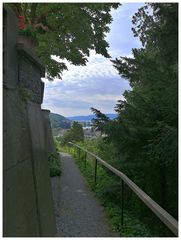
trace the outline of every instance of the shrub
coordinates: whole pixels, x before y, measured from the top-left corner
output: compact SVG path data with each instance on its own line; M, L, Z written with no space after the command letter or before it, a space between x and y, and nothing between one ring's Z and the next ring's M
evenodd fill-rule
M61 170L60 157L58 152L54 153L49 153L48 158L49 169L50 177L59 176L60 176L61 172Z

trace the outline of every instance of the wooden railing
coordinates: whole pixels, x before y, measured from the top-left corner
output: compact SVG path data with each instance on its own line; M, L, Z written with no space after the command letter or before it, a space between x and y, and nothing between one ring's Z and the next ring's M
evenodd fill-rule
M80 157L80 150L81 150L85 153L84 158L85 162L85 166L86 166L86 162L87 154L93 157L95 160L94 179L94 180L96 184L97 176L97 164L103 165L106 168L112 172L116 175L121 178L122 182L122 223L123 221L123 216L124 188L124 184L126 184L141 200L167 227L173 232L175 236L178 236L178 223L176 219L174 218L150 197L140 188L131 180L123 173L112 166L93 153L83 148L78 145L71 142L69 142L69 144L77 148L79 152L79 159Z

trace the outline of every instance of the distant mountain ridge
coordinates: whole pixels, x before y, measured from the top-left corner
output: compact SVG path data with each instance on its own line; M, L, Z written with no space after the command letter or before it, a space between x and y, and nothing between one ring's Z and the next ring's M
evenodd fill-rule
M86 122L90 121L94 118L96 118L96 115L92 114L93 115L82 116L78 116L66 117L70 120L73 121ZM117 114L113 114L109 113L111 114L104 114L111 119L111 120L117 117Z
M67 118L59 114L51 113L49 114L51 126L53 128L58 128L67 129L71 127L71 120L70 120Z

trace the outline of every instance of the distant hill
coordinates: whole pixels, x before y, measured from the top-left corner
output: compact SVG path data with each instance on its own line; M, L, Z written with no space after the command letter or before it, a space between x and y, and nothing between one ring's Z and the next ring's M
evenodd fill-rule
M58 114L52 113L49 114L50 118L51 126L53 128L58 128L67 129L71 127L71 120L70 120L63 116Z
M94 118L96 118L96 116L94 115L88 115L86 116L78 116L66 117L70 120L73 121L86 122L90 121ZM117 117L117 114L106 114L106 116L107 116L111 119L113 119Z

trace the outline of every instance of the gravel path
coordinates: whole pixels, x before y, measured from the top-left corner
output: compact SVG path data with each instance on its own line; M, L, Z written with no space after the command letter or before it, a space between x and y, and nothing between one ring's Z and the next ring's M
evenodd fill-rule
M119 235L112 231L106 218L103 208L93 194L88 188L85 181L71 156L65 153L61 153L62 167L62 173L61 177L56 177L52 178L52 186L54 202L56 218L57 230L57 237L119 237Z

